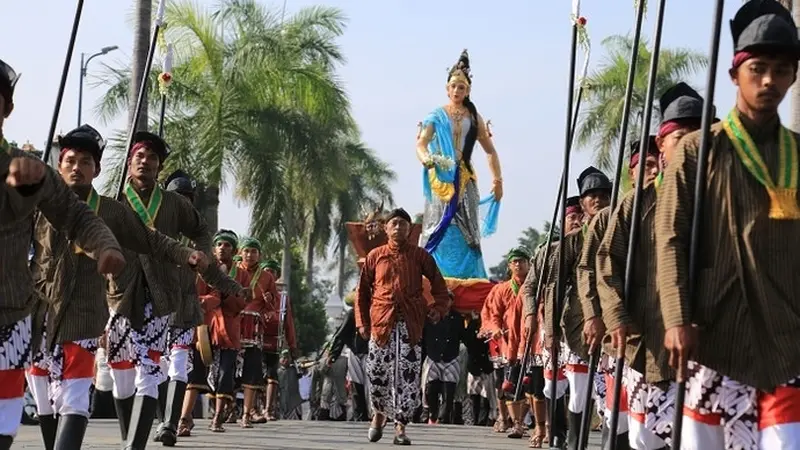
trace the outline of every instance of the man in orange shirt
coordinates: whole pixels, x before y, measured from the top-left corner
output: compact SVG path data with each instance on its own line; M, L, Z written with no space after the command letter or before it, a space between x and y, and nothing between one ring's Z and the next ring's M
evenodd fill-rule
M198 277L197 286L198 296L206 311L205 322L209 325L214 353L214 362L209 376L216 399L215 414L209 429L214 432L225 432L222 424L226 416L227 408L234 400L236 361L241 346L240 335L240 312L246 307L246 301L251 298L249 287L252 276L245 270L240 270L238 265L232 260L238 246L238 237L233 231L223 229L215 234L213 241L218 266L245 289L245 296L228 296L224 299L202 279Z
M367 256L362 268L355 307L355 318L359 333L365 339L369 339L367 362L367 373L370 383L370 399L375 412L368 434L370 442L376 442L381 439L387 416L393 416L395 421L394 445L411 445L404 429L420 400L421 338L426 316L435 324L447 313L450 300L445 282L432 256L427 251L408 241L411 227L411 217L404 209L396 209L388 215L385 230L390 242L371 251ZM432 301L428 304L423 296L422 276L430 280Z
M254 408L257 393L264 390L264 379L262 367L262 352L263 340L262 335L264 328L264 314L271 308L278 298L278 294L273 273L260 263L261 251L261 243L253 238L243 238L240 245L240 253L242 260L239 264L239 270L247 272L251 278L250 286L254 298L245 306L244 311L251 314L242 316L242 345L245 349L244 354L242 372L242 384L244 391L244 404L242 417L240 423L243 428L251 428L256 414ZM259 328L262 332L256 332L255 326ZM250 342L258 339L258 342Z

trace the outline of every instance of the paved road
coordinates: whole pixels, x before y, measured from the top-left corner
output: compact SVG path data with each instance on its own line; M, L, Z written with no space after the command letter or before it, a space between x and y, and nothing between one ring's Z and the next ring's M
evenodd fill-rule
M242 429L233 424L228 424L226 433L212 433L207 430L208 420L198 420L192 437L182 439L176 447L197 449L274 450L304 449L373 450L381 448L393 448L389 432L380 443L371 444L366 441L366 424L339 422L280 421L256 426L252 429ZM448 450L462 449L481 450L519 450L528 448L527 440L514 440L492 433L491 428L482 427L437 425L412 425L407 429L415 449ZM119 428L116 420L91 420L83 449L119 450ZM22 426L13 448L41 448L39 428L34 426ZM592 433L589 449L599 449L599 433ZM153 449L164 448L157 443L150 443L147 448Z

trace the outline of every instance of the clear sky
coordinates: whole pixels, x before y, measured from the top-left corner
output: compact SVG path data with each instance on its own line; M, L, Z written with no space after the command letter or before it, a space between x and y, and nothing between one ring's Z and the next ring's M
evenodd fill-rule
M414 155L416 125L428 112L446 101L444 87L447 71L464 47L470 51L474 80L473 99L484 118L492 120L494 137L502 165L505 190L498 233L483 242L485 263L491 267L515 244L521 230L529 226L540 227L552 214L563 157L571 1L503 0L492 2L473 0L287 0L287 14L309 5L323 4L341 8L349 18L348 28L340 43L349 61L340 71L352 100L353 111L366 141L399 175L393 189L397 203L413 214L423 209L420 167ZM5 136L22 144L29 139L38 149L43 146L50 123L76 2L67 0L5 1L2 7L5 37L0 57L23 74L15 93L16 109L5 125ZM131 12L134 0L88 0L85 5L58 129L65 132L76 126L80 52L92 53L105 46L118 45L120 50L91 62L89 78L102 72L101 61L113 65L129 65L133 40ZM689 47L707 53L711 31L713 1L667 0L663 47ZM603 60L602 39L611 34L628 34L633 30L634 0L583 0L582 9L593 45L592 65ZM727 75L732 49L728 22L742 1L726 0L716 99L717 110L724 112L733 106L734 91ZM237 205L229 191L223 192L219 225L245 233L249 225L247 205ZM86 87L83 118L106 134L125 125L122 119L106 125L99 123L92 111L103 89ZM477 150L474 157L482 195L488 193L490 179L484 154ZM590 161L590 152L583 148L572 160L570 195L576 190L574 178ZM657 2L650 0L643 34L652 37ZM687 81L703 93L706 74ZM199 5L214 6L215 0L197 0ZM281 9L283 1L263 2ZM784 105L784 120L788 122L788 110Z

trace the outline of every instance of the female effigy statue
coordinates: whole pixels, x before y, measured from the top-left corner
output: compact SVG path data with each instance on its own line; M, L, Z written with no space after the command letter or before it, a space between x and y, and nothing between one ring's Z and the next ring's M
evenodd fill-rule
M417 157L423 165L423 190L425 197L425 205L420 243L434 257L451 290L456 296L456 308L460 304L458 287L479 285L490 290L481 250L481 238L492 234L496 228L499 204L503 191L499 159L493 144L488 126L477 110L470 98L472 83L468 53L465 49L449 72L446 87L449 103L433 111L421 122L416 148ZM492 177L492 195L479 200L476 174L471 161L476 142L480 144L487 156ZM486 294L489 290L479 289L475 294Z

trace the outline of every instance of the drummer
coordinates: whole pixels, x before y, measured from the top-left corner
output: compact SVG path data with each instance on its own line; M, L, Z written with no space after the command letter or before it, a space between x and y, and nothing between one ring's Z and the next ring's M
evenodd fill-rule
M264 390L265 383L262 371L262 352L264 325L264 315L268 310L270 306L277 302L278 295L274 277L271 271L267 269L266 264L260 263L261 253L261 245L259 241L253 238L243 238L240 242L240 255L242 259L238 264L241 271L246 271L251 277L250 287L253 293L252 300L246 304L245 308L242 312L241 341L244 352L244 358L241 383L244 390L244 404L240 425L244 428L252 428L252 423L261 423L266 422L265 417L257 414L255 408L256 394Z

